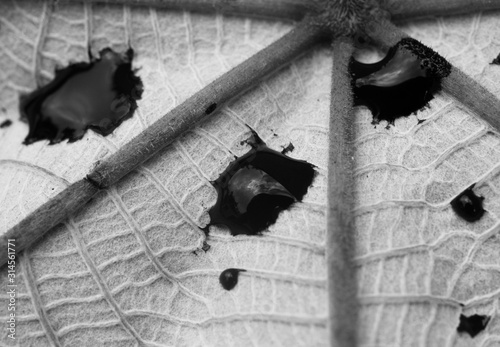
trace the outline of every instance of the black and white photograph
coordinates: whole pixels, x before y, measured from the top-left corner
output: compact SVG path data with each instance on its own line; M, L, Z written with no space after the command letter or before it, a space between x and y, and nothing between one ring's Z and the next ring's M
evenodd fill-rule
M500 0L0 0L0 347L500 347Z

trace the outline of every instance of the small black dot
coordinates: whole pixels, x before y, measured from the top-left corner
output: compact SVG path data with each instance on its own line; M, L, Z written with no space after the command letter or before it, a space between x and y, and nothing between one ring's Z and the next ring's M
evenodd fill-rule
M469 222L474 222L480 219L484 214L483 203L484 197L478 196L474 193L472 189L475 184L474 184L468 188L451 201L452 208L458 215L464 219Z
M471 337L475 337L477 335L483 330L485 329L490 320L490 317L485 315L479 315L475 314L468 317L464 315L460 315L460 322L457 328L457 332L462 333L464 332L469 334Z
M210 106L209 105L205 111L205 114L208 115L215 111L216 107L217 109L217 105L216 103L212 103Z
M230 268L225 270L221 273L219 277L219 281L223 288L227 290L231 290L235 287L238 282L239 273L241 272L245 272L247 270L242 269Z

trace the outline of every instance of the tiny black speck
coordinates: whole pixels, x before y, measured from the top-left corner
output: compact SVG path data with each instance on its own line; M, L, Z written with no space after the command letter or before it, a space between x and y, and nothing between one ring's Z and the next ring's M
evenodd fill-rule
M451 201L451 205L453 210L461 217L469 222L474 222L480 219L484 214L483 203L484 197L478 196L472 190L475 184L473 184L468 188Z
M0 124L0 128L4 128L9 127L12 123L12 121L8 119L9 120L6 120Z
M211 246L205 241L204 241L202 246L201 249L202 250L205 252L208 252L206 251L210 250Z
M217 105L216 103L212 103L210 106L209 105L205 111L205 114L208 115L215 111L216 107L217 109Z
M462 333L468 333L471 337L475 337L477 335L483 330L485 329L490 320L490 317L485 315L479 315L475 314L471 316L460 315L460 322L457 328L457 332Z
M291 152L295 149L294 145L290 142L281 152L283 154L285 154Z
M237 285L240 271L241 272L245 272L247 270L234 268L230 268L225 270L221 273L219 277L219 281L223 288L227 290L231 290Z

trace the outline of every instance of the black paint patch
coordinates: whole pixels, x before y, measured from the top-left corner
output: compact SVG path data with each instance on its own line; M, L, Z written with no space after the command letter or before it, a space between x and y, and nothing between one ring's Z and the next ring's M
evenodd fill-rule
M475 314L468 317L460 314L460 322L457 328L457 332L462 333L468 333L472 337L474 337L484 330L489 322L491 317L484 315L479 315Z
M452 208L458 215L464 219L469 222L474 222L480 219L484 214L483 203L484 197L478 196L472 190L475 184L473 184L468 188L451 201Z
M280 212L290 207L294 202L302 200L312 182L315 175L314 166L304 161L292 159L267 147L254 131L251 140L247 141L252 147L249 152L233 161L217 180L212 183L217 190L218 197L216 203L209 211L211 221L209 225L226 225L230 230L232 235L246 234L251 235L257 235L275 222Z
M11 124L12 126L12 121L8 119L9 120L6 120L0 124L0 128L5 128L10 126Z
M353 90L355 106L363 105L369 108L373 115L373 123L378 124L381 120L385 120L390 124L394 124L395 119L408 116L428 106L429 101L433 99L433 95L441 89L441 79L451 74L451 65L443 58L431 49L411 38L404 38L389 50L385 58L378 62L371 64L364 64L351 58L349 69L351 76L351 86Z
M231 290L237 285L239 277L239 273L241 272L245 272L247 270L242 269L230 268L225 270L221 273L219 277L219 281L223 288L227 290Z
M21 116L29 122L29 132L23 144L29 144L41 140L49 140L51 145L67 139L70 143L82 138L88 128L104 136L109 135L125 120L132 116L137 107L137 100L141 99L143 88L141 79L135 75L131 65L134 53L130 47L125 54L119 54L108 48L101 51L98 59L91 58L91 63L77 63L56 71L55 77L51 82L29 94L21 97L20 108Z
M216 103L212 103L205 111L205 114L208 115L215 111L217 107L217 104Z
M500 54L489 64L500 65Z

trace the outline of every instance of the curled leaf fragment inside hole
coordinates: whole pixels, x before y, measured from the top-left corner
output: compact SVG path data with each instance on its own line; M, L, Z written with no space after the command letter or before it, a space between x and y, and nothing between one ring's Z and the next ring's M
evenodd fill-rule
M408 116L427 106L429 102L441 88L441 80L451 73L451 65L434 51L416 40L409 38L404 38L388 50L387 54L382 60L372 63L363 63L352 58L349 65L349 70L351 74L351 85L354 96L354 106L362 105L369 108L373 116L373 123L378 124L382 119L392 125L397 118Z
M302 200L312 182L315 175L314 166L305 161L293 159L281 153L271 149L259 138L257 134L253 133L252 139L247 142L253 147L249 152L233 161L213 184L217 191L217 202L209 211L211 221L209 225L224 225L228 227L232 235L246 234L255 235L260 233L276 222L279 215L282 211L287 209L294 203Z
M56 71L54 79L46 85L26 95L21 96L20 105L21 117L29 123L29 132L23 143L28 144L42 140L49 140L50 144L58 143L66 139L71 142L81 139L87 130L90 129L104 136L109 135L125 120L132 116L137 107L137 100L141 99L143 88L142 80L137 76L132 68L134 53L130 47L124 54L117 53L108 47L99 52L99 58L91 58L90 62L75 63Z

